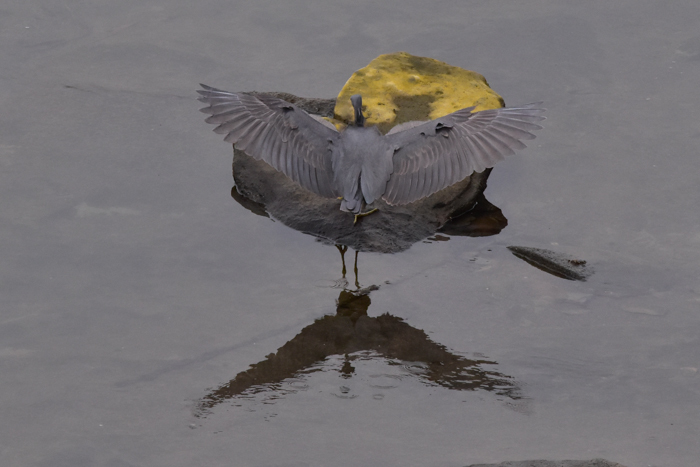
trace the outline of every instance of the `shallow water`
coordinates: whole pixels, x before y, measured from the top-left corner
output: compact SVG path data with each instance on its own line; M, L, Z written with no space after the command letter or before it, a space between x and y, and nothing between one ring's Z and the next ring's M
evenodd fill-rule
M697 26L700 4L690 0L663 3L625 0L609 6L568 1L482 2L251 2L122 2L103 5L29 0L0 10L1 61L0 190L0 276L1 456L6 466L224 466L409 465L454 466L510 460L606 458L631 467L695 465L700 457L700 215L699 127L700 43ZM366 344L344 355L333 353L289 376L225 399L202 414L202 400L327 316L335 316L343 283L339 250L245 209L231 198L231 150L203 121L194 90L199 82L235 91L272 90L316 97L334 97L350 74L379 54L401 50L482 72L509 106L544 99L549 120L528 149L495 167L485 195L508 218L508 227L496 236L420 242L400 254L359 253L357 283L362 288L378 286L363 303L369 321L387 313L426 338L419 344L457 362L483 362L475 367L498 376L499 384L465 387L428 377L432 357L403 358ZM564 280L532 267L506 249L512 245L546 249L583 259L595 271L585 282ZM355 290L354 253L346 253L348 289ZM470 382L466 363L452 376Z

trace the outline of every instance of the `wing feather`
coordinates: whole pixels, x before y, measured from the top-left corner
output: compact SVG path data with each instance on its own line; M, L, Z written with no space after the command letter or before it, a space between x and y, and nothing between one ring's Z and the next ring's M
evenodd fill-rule
M477 156L474 154L478 154L479 150L475 143L472 139L465 138L461 141L468 149L468 156L465 160L468 166L467 175L469 175L473 172L477 171Z
M263 121L258 120L253 122L246 128L243 136L236 144L239 150L246 151L250 147L251 151L253 149L252 145L267 126Z
M457 145L453 144L449 141L447 141L447 136L443 137L442 145L446 151L451 152L451 157L446 158L446 175L452 173L456 175L460 174L459 167L459 160L457 148Z
M470 155L469 149L463 140L458 139L454 142L457 149L457 158L459 165L459 173L458 178L463 179L472 172L471 167L468 162Z
M472 135L480 150L477 154L479 161L478 168L476 171L480 172L487 167L495 164L498 160L498 152L494 147L490 145L488 141L484 136L482 132Z
M501 140L493 133L492 128L488 130L483 132L482 134L484 138L489 144L493 148L494 148L501 157L514 155L515 153L508 144L508 139Z
M406 184L408 187L408 191L409 193L417 189L418 175L418 174L414 172L410 176L410 182Z
M336 197L337 193L331 182L333 177L330 148L331 141L338 137L338 132L332 128L321 123L299 108L283 100L265 95L256 95L228 92L201 84L199 100L209 105L200 111L209 114L205 122L219 125L213 130L217 133L225 135L224 139L253 158L264 161L308 190L325 197Z
M274 132L272 128L268 126L264 131L264 133L258 139L258 145L252 150L254 151L264 153L269 153L272 147L272 143L275 137Z
M233 133L236 129L246 125L246 117L243 115L236 115L229 120L223 123L219 124L213 131L218 134L223 134L228 135L229 133ZM206 122L209 123L213 123L206 120Z
M463 109L432 121L417 125L406 125L406 129L386 134L389 144L397 148L394 154L394 169L383 197L389 204L406 204L430 195L460 181L473 172L480 172L495 165L499 161L525 147L523 140L530 140L536 136L531 132L543 128L536 123L543 120L541 102L518 107L493 109L472 113L473 108Z
M498 126L494 125L488 132L501 141L505 143L512 151L523 149L526 147L525 145L509 133L504 131Z
M440 157L436 157L436 162L438 166L438 175L436 181L436 186L441 186L445 184L449 170L448 169L448 165L450 164L452 157ZM444 152L446 148L443 145L443 143L446 138L442 137L435 137L435 150L436 156L439 156L439 154Z
M417 181L415 192L417 193L421 193L421 197L423 196L422 193L426 192L426 187L425 189L426 184L427 172L423 170L424 171L419 171L414 173L418 180Z

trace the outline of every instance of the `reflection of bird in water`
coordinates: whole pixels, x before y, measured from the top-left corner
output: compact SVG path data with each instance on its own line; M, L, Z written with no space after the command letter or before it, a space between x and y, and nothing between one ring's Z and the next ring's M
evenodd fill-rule
M200 110L211 115L205 121L218 125L214 131L226 135L225 140L255 159L263 160L305 188L323 197L342 199L339 209L354 213L356 217L373 211L362 213L363 207L381 198L391 205L407 204L428 196L462 180L474 172L481 172L524 146L522 140L535 138L531 131L542 128L535 123L544 119L539 103L512 108L502 108L473 112L474 107L466 108L428 122L409 122L396 127L383 136L375 126L365 127L361 95L353 95L351 99L354 110L354 122L340 133L328 122L317 120L293 104L274 97L228 92L202 85L200 101L210 105Z
M515 401L522 397L517 382L511 377L495 370L496 362L482 357L468 358L450 351L444 346L432 341L424 331L411 326L400 318L386 313L376 317L367 316L371 304L370 295L378 286L371 286L357 291L341 290L336 303L336 314L323 316L301 330L299 334L267 357L207 394L198 401L194 416L205 417L218 405L232 399L262 393L278 393L269 400L277 399L283 394L297 391L288 383L299 378L303 379L318 371L338 371L343 379L352 378L356 372L352 362L371 359L383 359L390 365L398 365L406 370L404 374L418 379L428 386L440 386L451 390L466 391L484 390ZM332 362L331 356L344 356L342 367L338 369Z
M387 313L374 317L367 315L371 303L370 294L380 288L376 285L359 288L356 252L354 269L356 290L342 289L336 301L336 314L323 316L304 328L294 337L276 351L201 398L195 410L195 417L205 418L217 405L236 398L250 398L256 394L270 393L268 402L297 391L296 386L290 386L291 382L305 379L311 374L320 371L338 372L340 377L345 380L355 377L357 362L380 359L386 361L391 366L401 368L402 375L416 378L428 386L440 386L451 390L466 391L485 390L514 401L521 399L520 388L513 378L492 368L497 362L481 357L471 359L454 353L442 345L431 340L425 332L410 325L400 318ZM347 285L344 255L348 247L336 245L343 259L343 279ZM338 369L332 356L343 356L342 366Z

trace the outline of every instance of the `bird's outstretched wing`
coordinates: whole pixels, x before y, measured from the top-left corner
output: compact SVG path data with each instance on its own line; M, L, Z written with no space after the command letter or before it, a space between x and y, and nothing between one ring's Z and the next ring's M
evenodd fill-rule
M330 149L332 140L338 137L338 132L322 124L294 105L283 100L269 96L233 93L213 88L202 84L203 89L196 91L201 95L198 100L210 105L199 110L210 115L206 120L207 123L218 124L214 132L226 135L224 139L253 158L264 161L308 190L325 197L336 197L337 194L333 187L333 175Z
M430 195L462 180L473 172L480 172L491 167L515 150L525 148L522 141L535 138L531 131L543 128L535 123L544 119L541 103L535 103L518 107L494 109L472 113L473 106L416 126L408 126L386 135L389 144L396 148L393 159L393 171L383 198L390 204L406 204Z

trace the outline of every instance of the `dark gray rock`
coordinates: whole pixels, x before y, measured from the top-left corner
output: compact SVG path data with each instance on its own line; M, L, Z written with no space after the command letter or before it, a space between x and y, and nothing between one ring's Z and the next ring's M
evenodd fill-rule
M592 460L564 460L560 461L540 460L518 461L505 462L498 464L474 464L467 467L626 467L618 463L612 462L602 459L594 459Z
M513 246L508 246L508 249L517 257L525 261L538 269L558 277L569 280L585 281L593 272L584 260L571 256L549 250L529 247Z
M379 199L366 209L378 208L377 212L361 218L354 224L354 217L351 213L340 211L340 200L323 198L306 190L264 162L254 159L235 149L233 163L233 175L238 193L249 200L264 206L267 213L291 228L317 237L330 243L345 245L359 251L370 251L390 253L407 249L414 243L431 235L453 218L473 208L484 189L490 170L475 174L448 188L411 204L399 206L392 206Z

